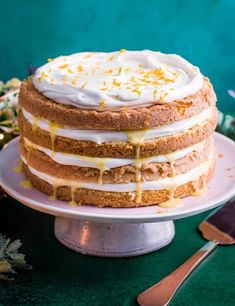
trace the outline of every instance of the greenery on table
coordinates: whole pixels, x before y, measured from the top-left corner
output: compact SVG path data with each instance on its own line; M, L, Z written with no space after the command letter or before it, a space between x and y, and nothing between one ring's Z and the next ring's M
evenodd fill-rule
M19 134L19 130L17 121L18 101L19 89L21 82L16 78L14 78L5 83L0 82L0 149L8 142L13 138Z
M19 134L19 130L17 121L18 103L18 99L20 84L21 84L20 80L14 78L9 81L5 83L0 82L0 149L8 142L13 138ZM13 279L12 275L16 273L16 271L20 269L27 270L32 269L32 266L27 264L25 258L25 254L19 253L19 249L22 245L20 240L11 241L10 239L0 234L0 280L9 280ZM0 187L0 199L3 195Z
M218 123L217 128L216 130L221 133L225 135L234 140L235 140L235 114L225 114L220 112L219 115L219 119Z
M28 270L32 269L32 266L26 263L25 256L24 254L20 253L19 252L19 248L20 248L22 244L20 240L16 240L11 242L11 240L0 234L0 280L9 280L13 279L11 274L15 274L18 269Z

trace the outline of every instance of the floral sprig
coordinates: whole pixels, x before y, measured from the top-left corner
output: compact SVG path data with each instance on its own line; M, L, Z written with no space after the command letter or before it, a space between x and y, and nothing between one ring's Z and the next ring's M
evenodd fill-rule
M18 99L20 84L21 84L20 80L14 78L4 84L3 82L0 82L0 130L10 133L14 132L17 127L17 117L18 103ZM18 133L18 128L17 131Z
M18 251L22 244L20 240L16 240L11 242L11 240L0 234L0 280L10 280L14 279L9 275L15 274L18 269L24 270L28 270L32 269L32 266L26 263L25 256L24 254L18 252Z
M18 107L18 99L20 84L21 84L20 79L14 78L5 83L0 82L0 149L8 142L17 135L19 134L19 130L17 121ZM27 264L25 259L25 255L18 252L18 251L22 244L20 240L11 241L10 239L0 234L0 280L9 280L13 279L11 274L15 274L17 270L22 269L27 270L32 269L32 266ZM0 188L0 198L5 195Z
M235 113L226 114L226 113L219 112L219 118L218 122L217 131L225 135L234 140L235 140ZM231 90L231 89L227 91L231 98L235 99L235 90Z
M19 88L21 83L19 79L14 78L9 81L5 83L0 82L0 150L3 146L3 145L9 141L15 136L19 134L19 130L17 121L18 103Z

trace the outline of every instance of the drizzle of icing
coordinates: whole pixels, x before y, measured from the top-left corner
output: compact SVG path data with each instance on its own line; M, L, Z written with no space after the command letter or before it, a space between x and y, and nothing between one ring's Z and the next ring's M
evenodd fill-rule
M106 161L104 160L105 161L100 161L96 164L98 169L100 170L100 173L98 179L98 184L102 184L103 182L103 174L105 170Z
M25 180L20 182L20 186L22 186L24 188L29 189L33 188L33 187L30 181L29 180Z
M35 132L37 130L38 126L38 125L40 118L39 116L35 116L34 120L32 124L32 131Z
M136 203L140 203L142 199L142 188L141 177L141 173L140 168L141 170L142 163L141 159L136 158L134 162L134 164L136 172L136 194L135 201Z
M174 180L174 176L173 178L172 176L173 180L166 188L168 191L169 195L169 199L167 201L163 202L164 203L168 203L166 204L162 204L164 205L173 205L174 200L175 202L174 194L175 196L175 191L177 187L177 185L175 181ZM159 206L167 208L168 207L162 206L161 205L162 203L160 203ZM171 203L172 201L172 204Z
M56 137L57 135L57 130L62 127L62 126L54 122L49 122L49 128L51 139L52 152L52 156L54 156L55 152L54 146Z
M47 198L49 198L49 200L53 200L51 201L56 200L57 200L57 190L58 186L56 185L51 186L53 187L53 194Z
M148 131L143 129L143 130L132 131L130 130L125 132L127 136L129 142L135 146L135 151L136 149L134 164L136 175L136 179L135 177L136 183L136 193L135 202L137 203L141 203L142 197L142 185L141 181L142 181L141 175L141 171L140 171L143 161L147 159L143 159L139 158L140 152L140 146L144 141L144 139L145 133Z
M134 145L139 145L143 143L144 139L144 137L146 133L149 130L145 129L141 129L143 130L133 130L133 131L131 130L125 131L125 133L127 137L129 142Z
M18 159L17 164L15 167L14 166L12 170L16 173L22 173L23 171L23 163L20 159L19 161Z
M204 195L207 189L206 184L206 178L205 176L201 176L201 177L197 179L197 180L193 182L193 186L194 190L192 194L192 196L197 196L199 197Z
M81 155L80 158L82 160L87 162L91 162L95 164L97 168L100 172L98 179L98 184L102 184L103 182L103 176L105 169L106 171L106 166L108 159L106 158L98 158L86 156ZM65 155L70 153L63 153Z
M178 207L183 205L183 200L179 198L173 198L171 199L170 199L164 202L158 204L160 207L165 208L173 208Z
M75 200L75 194L78 187L79 186L71 186L71 201L69 201L69 205L72 206L77 206L77 202Z

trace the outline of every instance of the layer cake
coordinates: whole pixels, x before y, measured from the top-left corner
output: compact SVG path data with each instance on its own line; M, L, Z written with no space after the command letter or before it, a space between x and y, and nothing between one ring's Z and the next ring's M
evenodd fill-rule
M217 122L216 96L209 79L202 75L199 69L179 56L146 50L140 51L120 50L112 53L90 52L79 53L69 56L61 56L51 60L36 71L34 75L22 83L19 98L20 103L19 120L21 134L20 151L26 175L34 186L54 199L66 200L72 205L80 204L115 207L133 207L159 204L163 207L174 207L181 204L180 198L187 196L200 194L213 174L215 163L215 154L213 140L213 135Z

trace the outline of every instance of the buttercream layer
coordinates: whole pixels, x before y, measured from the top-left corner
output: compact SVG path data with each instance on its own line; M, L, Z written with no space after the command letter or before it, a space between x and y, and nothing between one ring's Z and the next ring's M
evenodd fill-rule
M91 157L79 155L60 152L55 152L49 149L35 144L23 136L21 139L21 143L26 149L30 150L39 151L43 153L49 157L57 163L65 165L81 167L93 168L100 169L100 164L104 164L104 170L110 170L110 169L128 165L134 165L138 161L145 164L150 163L165 163L174 161L184 157L193 152L196 151L200 153L212 142L212 138L210 138L197 144L178 151L173 152L168 154L162 155L153 156L145 159L143 158L132 159L110 158L103 158Z
M64 152L88 156L118 158L116 157L125 158L136 158L136 143L134 143L133 137L140 141L139 142L139 157L149 157L161 154L165 154L183 149L207 139L213 132L217 123L217 109L213 107L212 112L208 119L190 128L176 134L170 135L171 136L159 137L154 139L143 141L142 135L144 137L147 131L137 131L137 137L133 136L133 133L127 134L120 132L116 132L126 139L131 138L132 143L128 142L106 142L99 144L92 141L79 140L58 136L58 129L53 131L53 140L50 133L40 128L34 128L33 124L26 120L20 111L19 122L21 130L21 134L27 138L32 142L43 147L51 149L57 152ZM93 133L90 130L90 135Z
M83 110L72 106L67 106L56 103L52 100L48 99L35 89L30 78L22 83L19 97L20 105L23 107L30 113L35 116L44 118L50 121L54 121L60 124L74 127L84 129L120 130L125 129L145 129L165 125L191 117L199 114L204 110L211 106L215 106L216 98L212 85L207 78L204 78L203 88L193 95L170 103L166 104L134 109L127 109L117 112L105 111L103 112Z
M61 126L41 118L37 118L22 108L22 112L24 117L31 125L35 125L33 129L39 128L50 133L55 132L57 136L68 138L75 140L91 141L100 144L107 142L111 142L115 143L120 142L129 142L136 145L142 143L143 141L172 135L176 135L184 131L193 127L193 126L202 124L205 121L212 117L215 111L215 107L210 107L198 115L189 118L184 120L167 125L150 129L140 130L115 131L93 130L85 130L72 128L69 126Z
M130 188L130 184L121 184L123 186L118 186L119 184L115 184L119 191L119 192L106 191L96 190L97 186L106 186L104 185L89 185L90 189L82 187L76 184L72 189L64 183L63 186L56 187L56 195L58 199L68 201L75 200L78 204L91 205L102 207L132 207L153 205L161 203L170 199L169 191L164 184L161 184L161 189L156 189L156 182L145 182L144 190L143 191L140 203L136 203L136 195L135 191L130 192L125 190L129 189L134 190L134 184ZM192 194L200 188L205 186L205 181L208 181L213 175L215 163L214 157L211 161L210 165L204 165L204 171L201 166L200 171L196 170L189 175L187 173L181 180L182 185L176 186L174 193L174 198L181 198ZM39 178L40 173L24 165L25 174L36 188L49 195L54 195L54 187L55 182L53 179L43 176L43 178ZM148 187L147 189L145 185L150 183ZM77 185L78 187L73 190ZM198 174L201 172L204 174ZM61 182L56 181L60 184Z
M136 182L136 167L138 167L140 175L142 181L146 181L157 180L161 178L169 177L187 172L196 167L206 160L212 151L214 146L211 138L201 143L180 151L166 155L153 157L145 159L116 159L98 158L84 157L80 157L77 165L70 165L67 163L76 161L76 155L72 155L72 159L65 159L71 157L60 153L47 152L49 151L47 149L30 144L28 140L22 138L20 148L21 154L30 166L37 170L59 178L77 180L85 182L104 183L121 183ZM115 167L118 163L120 166ZM57 156L59 154L59 159ZM85 164L83 163L85 159Z
M155 104L169 103L177 99L182 99L197 92L202 87L203 81L203 77L198 68L194 66L178 55L170 54L165 54L148 50L138 51L131 51L124 50L117 52L105 53L101 52L79 53L68 56L61 56L38 68L33 78L33 82L36 88L45 96L64 105L71 105L80 109L99 110L110 110L117 111L124 107L132 108L145 107Z

